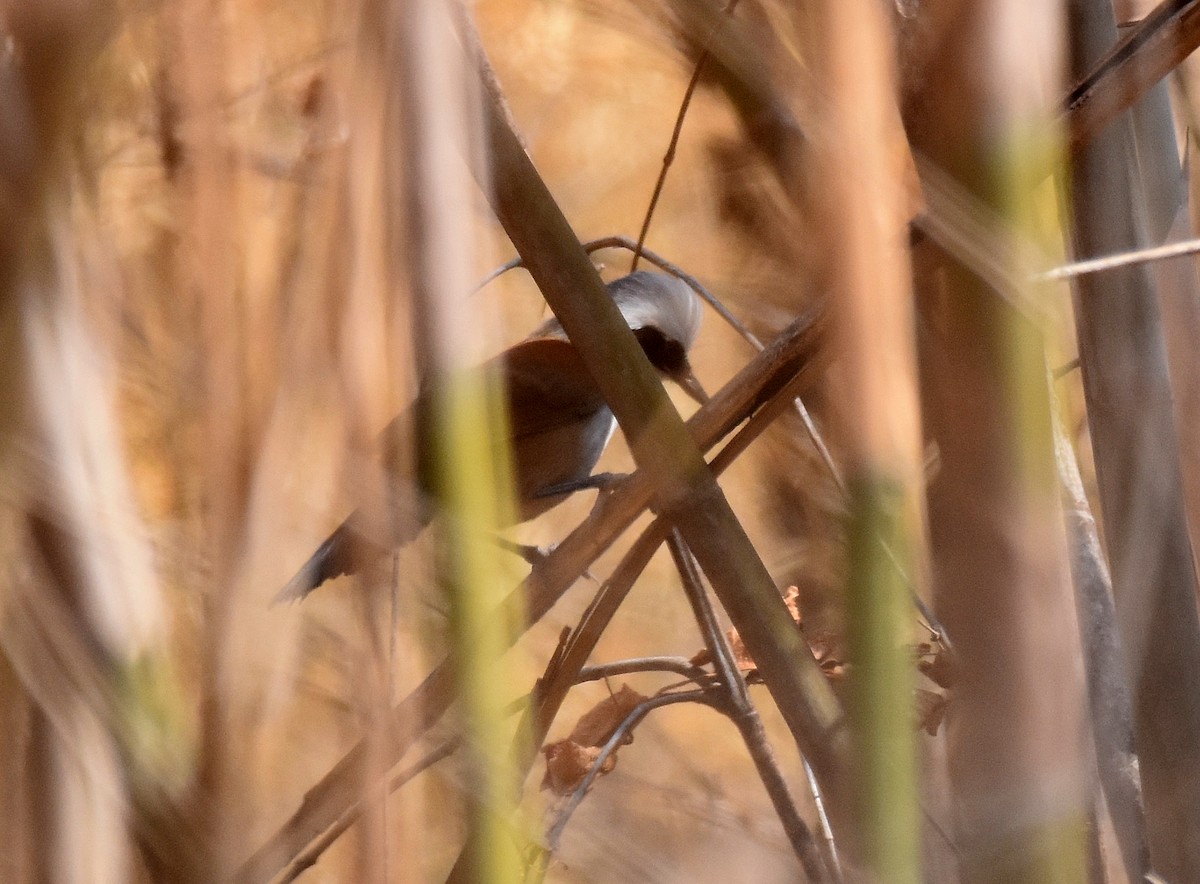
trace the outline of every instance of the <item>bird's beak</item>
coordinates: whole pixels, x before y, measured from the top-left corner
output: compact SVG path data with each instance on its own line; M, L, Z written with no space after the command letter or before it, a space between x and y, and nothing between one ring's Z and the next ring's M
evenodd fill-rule
M670 377L681 389L702 406L708 402L709 397L694 374L690 365L685 363L683 367Z

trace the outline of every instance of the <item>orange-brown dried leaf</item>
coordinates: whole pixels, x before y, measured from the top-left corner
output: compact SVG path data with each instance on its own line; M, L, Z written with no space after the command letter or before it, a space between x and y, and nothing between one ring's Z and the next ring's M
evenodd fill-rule
M786 605L794 621L803 628L803 619L800 607L800 592L797 586L791 585L786 590L783 597Z
M744 673L754 672L758 668L747 650L736 629L730 628L725 634L738 669ZM795 585L788 587L783 597L784 602L797 625L803 628L801 612L799 606L800 591ZM701 649L688 661L696 666L704 666L712 663L712 656L707 649Z
M917 689L915 693L915 705L918 727L931 736L936 736L944 719L949 700L947 696L938 692L921 689Z
M560 795L570 794L581 785L605 745L632 711L648 698L624 684L620 690L601 701L579 719L568 738L545 746L542 751L546 761L546 771L542 784L542 789L549 789ZM615 749L605 760L599 772L602 776L616 767L616 753ZM632 742L632 735L628 733L622 743Z
M543 751L546 761L546 770L541 786L543 790L549 789L558 795L563 796L573 793L584 781L601 752L601 747L591 746L582 746L568 739L544 746ZM599 771L600 775L608 774L616 766L616 751L606 758Z
M918 670L941 688L948 689L952 687L956 679L956 669L952 654L939 644L931 645L918 645Z
M757 667L740 636L734 628L725 633L736 665L740 671L745 672L755 671Z
M826 631L810 635L806 633L805 637L817 662L824 668L843 664L847 658L842 637L833 632Z
M648 698L626 685L622 685L619 691L604 699L581 717L569 736L569 740L586 747L599 747L605 744L632 710Z

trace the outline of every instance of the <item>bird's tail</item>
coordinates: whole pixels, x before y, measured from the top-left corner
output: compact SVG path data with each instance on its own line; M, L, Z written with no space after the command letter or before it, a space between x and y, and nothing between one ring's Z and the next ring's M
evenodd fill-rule
M366 547L372 545L347 523L342 525L327 539L323 542L297 573L280 591L273 599L272 605L288 602L298 602L327 581L339 576L356 573L362 567Z

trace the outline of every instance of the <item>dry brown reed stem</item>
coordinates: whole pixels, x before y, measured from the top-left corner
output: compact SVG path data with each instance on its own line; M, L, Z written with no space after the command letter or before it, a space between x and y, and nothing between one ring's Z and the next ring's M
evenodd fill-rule
M182 127L179 121L201 119L227 100L231 40L225 20L208 0L186 0L165 10L160 22L166 99L175 116L163 122L175 151L164 152L175 224L170 282L178 327L195 335L195 378L191 404L200 416L199 468L205 518L191 538L210 567L205 580L193 583L203 608L198 646L199 726L193 810L206 831L205 841L215 867L209 872L223 878L238 833L233 824L239 744L229 739L234 723L233 662L235 579L245 530L251 458L257 447L252 437L245 371L247 367L242 268L237 227L231 220L240 216L241 174L229 146L227 127L213 122Z
M87 277L87 254L99 261L109 258L99 233L71 230L72 184L94 185L95 172L79 149L91 123L81 98L90 94L89 67L113 32L115 8L104 3L12 4L5 10L6 46L0 57L0 244L0 460L9 494L2 517L6 573L0 604L0 643L6 720L23 719L19 730L4 735L0 745L12 809L4 823L5 880L127 881L137 873L131 843L142 845L145 868L186 881L194 869L195 849L186 825L176 825L175 802L158 781L135 728L146 725L145 695L131 689L151 691L162 661L162 599L134 504L117 418L110 356L89 310L113 292L111 279Z
M776 414L813 382L825 359L823 316L819 310L802 317L789 326L690 419L688 425L698 445L707 450L750 415L753 425L738 434L747 443L770 422L758 416ZM604 505L562 541L526 580L520 593L505 608L504 615L514 622L536 623L651 502L651 487L647 476L636 473L613 492ZM306 793L300 808L241 866L236 880L247 882L266 882L361 799L364 751L361 741ZM392 731L385 736L388 758L397 763L413 742L440 718L455 699L450 662L442 661L413 692L392 710ZM657 540L646 553L647 560L657 545Z
M1101 132L1200 46L1200 3L1195 0L1164 0L1135 27L1118 40L1109 41L1099 57L1093 60L1067 98L1066 118L1072 151L1077 150Z
M1078 614L1099 778L1123 855L1135 878L1137 869L1145 866L1140 780L1131 764L1133 713L1111 590L1090 505L1068 478L1078 474L1074 451L1065 438L1055 448L1068 536L1076 609ZM1017 268L1006 268L997 258L1004 250L994 246L1010 238L996 232L999 226L989 210L926 159L918 158L929 206L918 222L934 243L988 282L997 295L1019 310L1030 302ZM932 242L925 241L915 249L917 277L929 281L943 262Z
M1153 867L1171 881L1200 879L1200 621L1196 609L1196 571L1188 531L1176 434L1164 333L1153 280L1146 267L1130 267L1076 280L1075 316L1085 394L1113 584L1135 709L1135 736ZM1080 256L1107 254L1144 245L1145 234L1139 224L1143 194L1127 118L1108 128L1076 154L1070 172L1073 249ZM1111 6L1089 0L1070 2L1072 69L1083 72L1117 37Z
M494 183L492 207L620 423L640 470L653 476L655 509L673 519L699 560L716 593L755 660L796 741L830 794L840 799L848 761L838 704L810 652L796 632L782 598L630 331L621 318L590 261L511 128L497 95L490 95L485 110Z
M922 278L916 289L931 332L921 342L923 412L941 455L941 471L928 491L936 607L955 641L960 667L955 689L955 715L947 733L951 780L959 817L960 874L968 881L1062 879L1082 873L1081 833L1086 814L1081 756L1083 713L1076 620L1071 602L1055 477L1043 351L1038 329L1001 299L991 283L945 254L935 276ZM1009 225L1019 226L1034 183L1029 164L1043 159L1027 134L1045 130L1035 71L1053 71L1053 10L1014 2L941 1L924 8L943 28L914 80L923 86L904 110L912 144ZM1002 265L1020 256L1002 251Z
M923 449L916 372L915 331L907 230L913 203L907 187L914 173L898 111L893 39L883 6L828 1L818 4L818 29L822 35L815 65L826 92L820 138L811 145L820 169L819 228L825 239L838 360L832 372L834 414L844 456L845 489L848 503L846 624L853 674L849 684L855 743L855 802L865 867L875 879L914 884L922 879L915 735L912 723L913 671L907 622L909 574L920 584L928 584L925 534Z

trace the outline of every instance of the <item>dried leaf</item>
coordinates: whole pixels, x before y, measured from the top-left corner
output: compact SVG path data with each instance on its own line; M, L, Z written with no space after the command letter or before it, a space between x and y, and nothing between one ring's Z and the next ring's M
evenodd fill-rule
M831 668L834 664L842 664L848 656L844 650L842 638L834 633L827 631L805 636L816 660L824 669L828 664Z
M544 746L543 751L546 761L546 770L541 789L548 789L561 796L571 794L582 784L601 751L600 747L580 745L568 739ZM606 774L616 766L616 752L612 752L599 770L601 775Z
M632 711L648 698L624 684L620 690L600 702L580 718L568 738L545 746L542 751L546 761L546 771L542 784L542 789L549 789L559 795L571 794L581 785L605 745ZM599 772L602 776L615 768L617 754L615 750L606 758ZM622 744L632 743L632 734L627 734Z
M800 591L796 585L791 585L786 590L783 597L786 605L794 621L803 628L803 622L802 613L800 609Z
M947 696L937 692L917 688L915 692L915 705L917 716L917 726L931 736L936 736L944 719L949 700Z
M729 629L725 634L736 664L739 670L745 673L754 672L758 668L747 650L736 629ZM784 594L783 599L794 621L803 629L802 617L799 605L800 590L794 585L788 587ZM688 661L696 666L705 666L712 662L712 657L707 649L701 649Z
M921 644L917 647L919 671L941 688L948 689L952 687L956 680L956 669L953 659L952 654L940 645Z
M613 734L632 710L645 701L647 697L634 690L627 685L623 685L620 690L604 699L580 718L568 739L582 746L603 746Z

